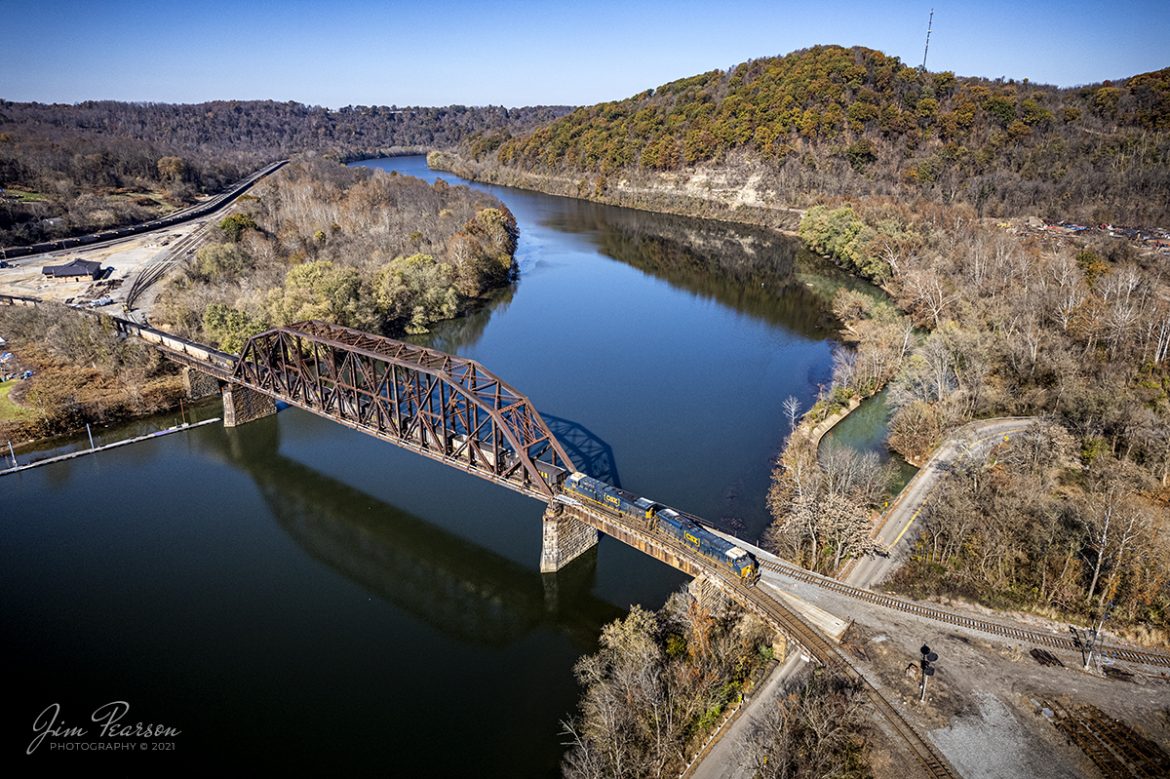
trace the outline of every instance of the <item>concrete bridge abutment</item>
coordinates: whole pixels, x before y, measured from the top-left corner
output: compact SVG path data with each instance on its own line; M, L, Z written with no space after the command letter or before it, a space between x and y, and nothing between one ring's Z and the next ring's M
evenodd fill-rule
M561 504L553 502L546 509L542 523L542 549L540 567L541 573L553 573L560 570L572 561L597 545L599 534L597 530L584 522L569 515Z
M276 413L275 401L271 397L240 385L225 384L222 392L224 412L223 417L225 427L235 427Z
M698 605L717 619L726 616L729 609L733 607L735 601L725 592L721 583L704 574L695 577L687 586L688 592ZM772 650L774 659L781 660L788 656L788 641L786 635L775 631L772 635Z

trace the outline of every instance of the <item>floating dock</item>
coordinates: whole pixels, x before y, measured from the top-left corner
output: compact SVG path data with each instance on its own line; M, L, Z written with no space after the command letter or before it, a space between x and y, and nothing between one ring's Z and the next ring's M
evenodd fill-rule
M215 417L193 423L179 425L132 438L100 446L59 455L23 465L19 465L0 471L0 476L16 473L41 466L64 461L120 447L165 436L220 421L220 417Z

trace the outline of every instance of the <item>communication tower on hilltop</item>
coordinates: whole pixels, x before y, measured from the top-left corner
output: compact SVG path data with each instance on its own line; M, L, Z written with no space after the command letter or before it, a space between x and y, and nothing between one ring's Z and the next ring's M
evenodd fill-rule
M928 28L924 50L924 58L920 70L925 71L926 69L926 63L930 37L932 28L933 14L933 9L932 7L928 21Z

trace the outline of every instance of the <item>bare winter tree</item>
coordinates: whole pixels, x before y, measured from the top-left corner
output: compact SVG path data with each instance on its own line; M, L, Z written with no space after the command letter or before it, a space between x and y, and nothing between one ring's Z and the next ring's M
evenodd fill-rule
M794 433L800 410L800 401L794 396L790 395L785 400L782 405L786 418L788 419L790 428L790 435Z
M865 779L872 775L868 762L864 720L857 690L843 679L819 671L787 693L749 731L742 747L745 758L760 779L821 779L828 776L837 779Z

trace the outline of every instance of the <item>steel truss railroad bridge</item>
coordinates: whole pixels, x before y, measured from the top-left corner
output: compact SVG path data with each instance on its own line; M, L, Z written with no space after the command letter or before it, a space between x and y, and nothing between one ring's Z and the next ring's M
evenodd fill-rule
M271 413L276 399L541 500L552 501L559 492L551 474L575 469L575 465L527 398L476 361L315 320L276 328L249 338L238 357L125 320L114 320L119 331L145 339L160 348L168 357L219 380L233 408L226 409L228 425L238 425Z

